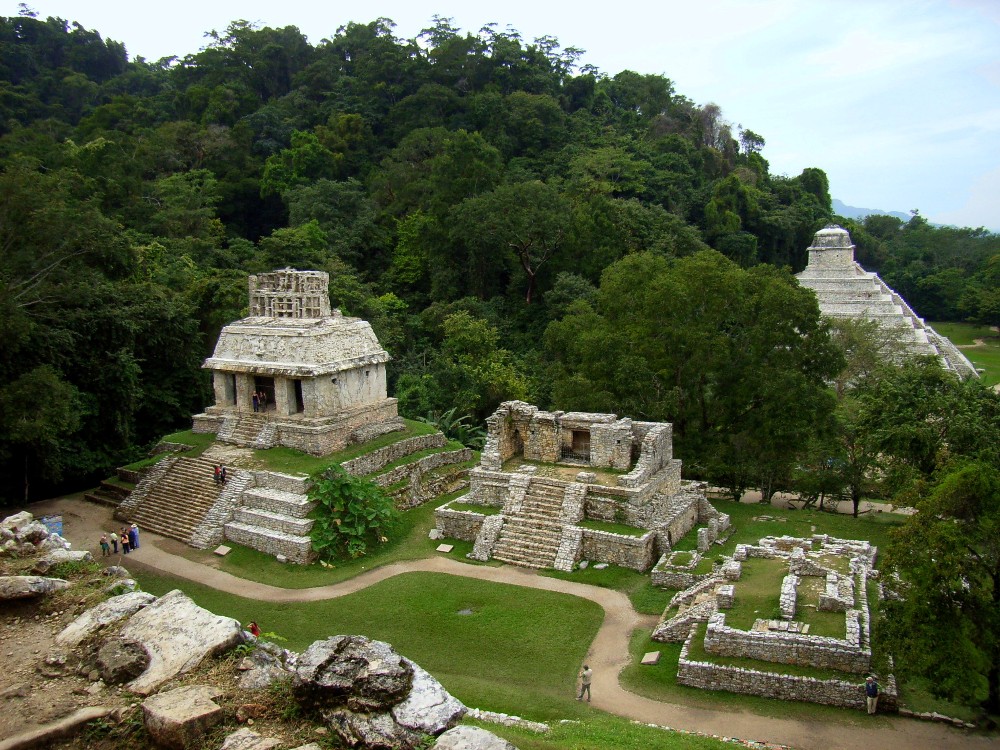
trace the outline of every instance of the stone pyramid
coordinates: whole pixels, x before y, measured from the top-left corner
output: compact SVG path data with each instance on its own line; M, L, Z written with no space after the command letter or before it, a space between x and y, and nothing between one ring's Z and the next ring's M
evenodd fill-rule
M944 368L953 371L961 378L978 377L978 373L970 362L950 340L939 334L913 311L902 297L883 282L876 273L865 271L854 259L854 248L849 233L841 227L831 224L816 233L809 251L807 268L795 276L802 285L814 291L818 298L821 314L833 318L864 318L876 321L897 340L904 355L937 357Z

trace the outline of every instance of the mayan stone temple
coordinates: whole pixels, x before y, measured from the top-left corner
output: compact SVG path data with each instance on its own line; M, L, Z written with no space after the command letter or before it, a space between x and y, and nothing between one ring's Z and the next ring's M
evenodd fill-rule
M814 291L818 298L821 314L833 318L862 318L876 321L898 344L903 355L936 357L944 368L954 372L961 378L978 377L975 368L950 340L939 334L913 311L902 297L884 283L876 273L866 271L854 259L854 248L849 233L842 227L830 224L816 233L809 251L807 268L795 276L802 285Z
M386 397L386 364L389 358L366 321L345 316L330 306L326 272L285 270L249 277L249 316L223 328L212 356L203 365L212 372L215 403L193 418L193 431L217 434L217 442L244 449L266 449L281 445L318 455L327 455L342 448L405 427L397 414L396 399ZM211 548L229 540L298 564L314 560L310 532L314 521L307 517L316 504L308 498L309 477L229 466L226 481L217 481L214 472L219 460L214 453L193 457L172 454L170 444L162 444L168 454L137 479L136 487L117 508L115 517L198 548Z
M665 423L640 422L610 414L543 411L522 401L504 402L488 420L488 435L479 466L470 471L470 493L436 510L436 525L442 535L474 542L473 560L495 559L520 566L570 571L579 562L611 563L645 572L670 553L672 544L700 524L698 543L703 550L729 529L729 517L719 513L706 501L703 484L681 480L681 462L672 456L672 425ZM596 528L590 521L623 524L635 529L634 535Z
M215 432L219 441L262 450L280 445L323 456L384 431L399 429L396 399L387 397L386 364L391 358L379 343L367 321L346 317L330 306L327 272L285 270L249 277L249 316L222 328L214 353L202 366L212 371L215 403L193 419L194 432ZM255 406L253 394L264 394Z

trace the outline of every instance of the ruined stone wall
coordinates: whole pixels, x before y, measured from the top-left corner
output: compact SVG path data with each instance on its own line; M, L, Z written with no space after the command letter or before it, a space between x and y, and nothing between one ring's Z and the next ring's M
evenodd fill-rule
M469 471L470 485L470 492L464 502L498 507L502 507L505 503L509 492L509 485L512 475L476 467Z
M353 476L364 476L380 470L389 464L411 454L422 450L444 446L448 441L442 433L438 432L433 434L417 436L401 440L342 463L341 467L349 474Z
M369 425L398 420L397 401L394 397L379 403L367 405L348 413L337 416L336 421L325 420L294 422L275 422L278 444L315 455L326 455L346 447L351 441L352 433L359 428Z
M738 630L725 625L725 614L719 612L709 620L704 643L705 651L714 655L745 658L787 664L794 664L861 674L871 669L871 652L861 648L857 638L849 640L785 632L763 632Z
M382 487L387 487L404 479L410 478L414 475L420 476L427 472L445 465L461 463L471 460L472 456L472 449L465 448L432 454L412 463L402 465L373 478L374 483Z
M698 626L693 626L681 651L678 664L677 683L683 685L712 690L723 690L740 694L817 703L864 710L866 705L863 681L851 682L839 680L824 680L718 665L706 662L694 661L689 658L689 649ZM898 695L895 682L891 675L880 684L882 692L879 701L879 710L883 712L894 712L898 710Z
M656 560L655 536L652 532L639 537L631 537L613 533L584 528L580 551L580 558L610 563L642 572L648 570Z
M618 482L621 487L636 487L648 481L668 465L672 458L672 425L663 423L647 429L645 434L641 441L640 453L635 465L631 472L619 478Z
M523 456L526 460L539 462L554 463L560 459L562 447L560 427L556 415L550 412L536 411L531 421L523 428L518 424L524 442L523 447Z
M626 471L630 468L632 460L633 434L631 419L621 419L611 423L595 423L589 426L590 440L590 465L599 468L609 468L622 471Z
M334 375L306 379L302 380L303 398L307 416L319 416L336 414L340 411L378 402L387 397L387 384L386 365L382 363L371 363L352 369L340 371Z
M483 514L461 510L452 510L446 507L435 510L435 526L446 537L472 542L476 540L482 525L487 516ZM459 500L464 502L464 497Z

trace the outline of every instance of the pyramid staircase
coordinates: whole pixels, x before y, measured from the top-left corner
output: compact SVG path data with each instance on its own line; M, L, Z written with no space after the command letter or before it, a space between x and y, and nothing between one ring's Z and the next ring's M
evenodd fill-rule
M225 524L225 539L274 555L281 555L295 563L309 563L314 556L310 534L314 521L306 517L316 504L306 496L304 479L299 493L275 486L269 486L274 477L266 473L258 473L257 480L262 485L249 488L244 491L231 521Z
M935 356L948 369L955 371L962 377L976 376L975 369L964 355L949 341L941 336L913 311L903 298L891 288L875 273L865 271L856 261L845 266L825 268L810 266L796 276L799 282L816 293L822 315L833 318L862 318L876 321L882 328L891 332L905 354Z
M273 427L265 412L240 412L227 415L217 435L217 439L221 442L242 446L263 447L271 446L258 446L262 441L267 443L269 437L273 443Z
M565 485L534 476L529 482L519 508L506 514L506 519L491 555L495 559L522 567L541 568L554 567L562 538L563 524L561 520Z
M188 543L194 531L202 522L219 497L221 489L214 479L214 464L210 459L179 457L169 462L165 471L149 484L148 490L136 509L130 515L129 520L138 524L140 530L147 531Z

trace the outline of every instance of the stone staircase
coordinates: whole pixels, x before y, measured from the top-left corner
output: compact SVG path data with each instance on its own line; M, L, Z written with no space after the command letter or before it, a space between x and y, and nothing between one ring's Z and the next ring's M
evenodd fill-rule
M201 524L205 516L218 499L221 487L214 482L214 464L211 460L200 458L177 457L149 486L145 496L131 514L129 520L138 524L141 531L147 531L188 543L194 530Z
M508 513L491 556L504 562L524 567L539 568L553 567L562 541L563 526L561 519L565 486L542 478L532 477L518 506Z
M265 413L239 412L226 416L216 438L221 442L247 447L256 447L260 437L270 432L273 441L273 427L270 423Z
M310 563L314 556L310 534L314 521L306 517L315 506L305 494L305 479L297 487L294 478L261 472L257 474L257 486L245 489L231 521L225 524L225 539L277 556L281 555L293 563Z

